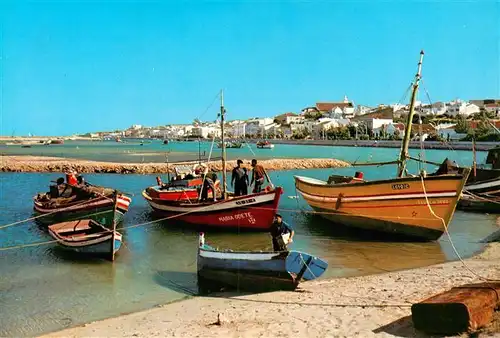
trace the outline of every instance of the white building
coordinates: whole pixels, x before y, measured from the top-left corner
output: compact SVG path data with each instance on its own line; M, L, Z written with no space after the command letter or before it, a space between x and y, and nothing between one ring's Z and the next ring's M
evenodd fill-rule
M240 138L245 138L247 133L246 130L247 123L244 121L233 121L227 128L227 132L233 136L231 137Z
M246 128L246 135L250 135L254 136L258 135L262 135L265 129L264 126L269 125L273 123L273 118L252 118L254 119L247 120L245 130Z
M144 126L135 124L133 125L132 125L130 129L137 130L139 130L143 128L143 127Z
M488 103L490 104L485 104L484 107L485 110L490 113L494 113L497 117L500 117L500 103Z
M326 132L327 131L333 128L338 128L347 126L351 123L349 119L338 119L324 118L320 118L314 126L313 130L313 134L316 138L324 136Z
M364 115L372 111L374 109L372 108L367 106L359 105L355 108L354 114L355 116L359 116Z
M441 102L437 102L430 105L424 105L419 108L420 112L424 115L432 115L437 116L442 115L447 113L447 106L445 103Z
M220 137L221 135L221 128L213 125L208 125L210 126L205 126L193 127L191 131L191 135L196 137L205 138Z
M286 116L284 123L285 124L289 125L293 123L297 123L305 120L304 116L299 115L291 116L293 115L290 115Z
M451 101L451 102L447 104L447 113L448 115L453 116L461 115L466 117L472 114L479 113L480 109L477 105L465 102L461 100L457 100L455 101Z

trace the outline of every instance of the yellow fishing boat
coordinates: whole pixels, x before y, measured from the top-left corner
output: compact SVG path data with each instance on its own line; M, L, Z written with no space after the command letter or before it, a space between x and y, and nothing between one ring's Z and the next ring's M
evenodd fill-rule
M422 50L420 57L417 74L415 78L403 143L400 156L397 161L382 164L398 164L398 170L397 177L392 179L369 181L364 180L362 172L356 172L355 177L332 175L327 182L320 180L295 175L295 183L298 191L312 208L325 218L337 223L362 229L380 231L421 240L436 240L442 235L452 218L469 173L468 168L461 174L440 174L444 170L439 170L434 174L427 174L423 170L417 175L409 175L406 165L408 159L412 159L408 153L408 147L411 131L411 123L414 113L415 100L421 76L421 68L424 54Z

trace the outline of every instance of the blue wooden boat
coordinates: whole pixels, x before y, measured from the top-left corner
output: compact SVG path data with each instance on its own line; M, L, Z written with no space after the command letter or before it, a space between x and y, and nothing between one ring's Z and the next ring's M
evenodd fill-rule
M94 220L89 219L83 220L71 221L54 224L48 227L48 232L58 243L62 247L68 250L90 255L109 256L113 257L116 252L120 249L122 241L122 235L116 231L111 230Z
M297 251L269 252L248 252L220 251L206 244L201 232L198 251L197 264L198 285L200 293L206 293L212 291L216 291L225 286L233 287L239 290L258 291L285 290L294 290L302 280L309 281L320 277L329 266L326 262L309 254Z

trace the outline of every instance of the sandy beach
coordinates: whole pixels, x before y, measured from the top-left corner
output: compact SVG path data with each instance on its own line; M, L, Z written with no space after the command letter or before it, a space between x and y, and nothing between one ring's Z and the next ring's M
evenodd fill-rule
M359 277L324 280L303 284L296 292L277 292L241 295L225 293L216 294L209 297L197 297L146 311L100 321L50 334L42 337L150 337L155 336L174 337L369 337L373 336L390 337L427 337L414 329L411 318L411 305L435 294L466 283L481 281L480 277L500 279L500 269L498 262L500 255L500 243L489 244L484 252L465 261L467 268L459 261L404 271ZM484 335L493 336L500 326L496 320L483 331Z
M166 163L123 163L103 162L55 157L33 156L2 156L0 164L0 172L63 172L69 169L74 169L81 173L109 173L132 174L149 174L173 172L173 168L177 163L171 163L167 165ZM299 169L322 168L333 168L350 166L348 163L340 160L324 159L271 159L258 161L268 170L284 170ZM222 171L222 164L218 161L216 162L209 162L209 167L213 170L218 171ZM227 161L227 170L230 171L236 165L236 161ZM243 159L246 166L249 166L250 159Z

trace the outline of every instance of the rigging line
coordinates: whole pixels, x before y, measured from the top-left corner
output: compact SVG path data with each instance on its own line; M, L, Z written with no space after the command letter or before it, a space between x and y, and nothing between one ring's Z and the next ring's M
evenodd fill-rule
M212 101L212 103L208 106L207 107L203 113L198 117L196 118L199 120L204 116L213 105L218 97L220 96L220 92L219 90Z
M437 219L439 219L442 223L452 248L457 257L463 265L465 269L469 271L472 275L482 280L487 281L496 282L500 282L500 280L490 279L480 275L470 268L465 261L461 256L458 251L454 243L448 230L448 226L442 217L436 215L429 202L425 186L424 178L421 174L421 179L422 187L427 205L431 214Z
M5 247L0 247L0 251L4 251L14 249L16 249L28 247L38 246L50 244L58 242L58 240L52 240L50 241L40 242L36 242L32 243L19 245L15 246Z
M207 159L207 165L206 170L208 170L208 166L211 159L212 154L216 136L215 137L215 133L214 133L210 150L209 155ZM202 188L201 186L199 197L198 200L201 200L202 193L205 186L206 174L208 174L204 172L202 184ZM216 193L214 190L213 192L214 196ZM214 189L215 187L215 181L214 183Z
M421 79L422 83L422 88L423 88L430 105L431 110L432 112L432 100L431 100L429 92L428 92L423 79ZM448 148L449 149L454 152L455 155L458 155L456 151L447 141L443 141L443 142ZM459 157L460 156L456 156L458 160ZM459 165L461 164L457 162Z

